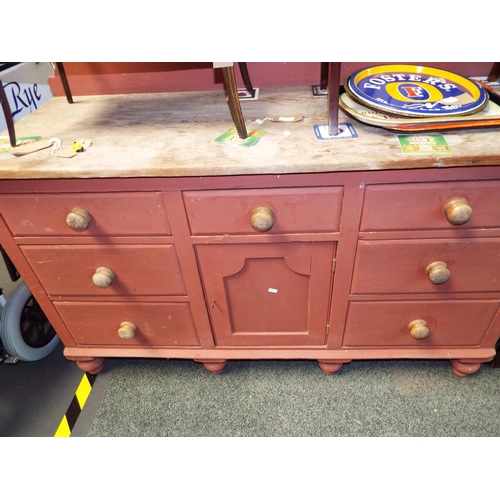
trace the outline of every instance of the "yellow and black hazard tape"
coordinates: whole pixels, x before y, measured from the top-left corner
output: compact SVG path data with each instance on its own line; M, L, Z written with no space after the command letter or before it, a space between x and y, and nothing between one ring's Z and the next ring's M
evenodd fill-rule
M70 437L77 420L89 396L96 378L98 376L86 372L83 376L74 396L66 412L59 425L54 437Z

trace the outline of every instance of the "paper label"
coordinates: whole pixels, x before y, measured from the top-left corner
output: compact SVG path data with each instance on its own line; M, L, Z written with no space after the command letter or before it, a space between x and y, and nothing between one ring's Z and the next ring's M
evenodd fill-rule
M329 135L329 128L327 124L318 125L314 125L313 128L315 135L318 140L334 140L353 139L359 137L353 126L349 123L338 123L338 129L339 133L335 136Z
M398 135L399 142L403 153L408 154L451 154L451 149L442 135L420 135L416 134L414 135Z
M215 139L216 143L227 145L247 146L252 146L256 144L260 139L260 138L266 134L266 131L262 130L249 130L247 139L241 139L238 134L236 127L232 127L232 128L223 133L222 135Z
M22 145L36 142L40 140L42 136L34 136L30 137L24 137L16 138L16 143L18 147ZM11 149L10 140L8 136L0 136L0 153L7 153Z

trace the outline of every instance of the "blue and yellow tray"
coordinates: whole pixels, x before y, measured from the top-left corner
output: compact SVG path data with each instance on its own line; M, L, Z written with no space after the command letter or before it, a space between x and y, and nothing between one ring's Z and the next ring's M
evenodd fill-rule
M485 108L488 102L488 94L479 84L462 76L440 69L423 66L405 64L403 65L385 65L370 67L356 71L346 78L344 85L346 93L353 99L366 107L386 113L402 116L425 117L437 116L441 117L474 114Z

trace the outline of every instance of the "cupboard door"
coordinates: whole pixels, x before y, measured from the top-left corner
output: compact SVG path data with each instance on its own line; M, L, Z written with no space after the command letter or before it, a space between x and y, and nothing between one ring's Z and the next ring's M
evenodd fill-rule
M207 306L211 317L217 346L266 346L325 345L333 274L334 243L308 243L197 245L197 252L206 293Z

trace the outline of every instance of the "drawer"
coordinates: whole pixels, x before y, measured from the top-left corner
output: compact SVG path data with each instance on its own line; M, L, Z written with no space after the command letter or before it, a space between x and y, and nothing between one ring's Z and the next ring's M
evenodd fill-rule
M500 201L500 181L465 181L463 182L415 183L392 185L367 185L360 229L364 231L434 229L480 228L500 227L500 212L498 208ZM444 208L448 206L449 217L455 220L453 224L449 222ZM472 213L469 220L463 223L461 217Z
M0 212L14 236L71 236L84 235L89 236L134 235L171 235L170 230L160 193L70 193L68 194L38 194L4 195L0 196ZM86 227L86 215L80 211L74 212L74 208L84 209L90 216L87 229L74 230L67 224L79 224L80 229Z
M186 295L186 292L174 245L163 245L46 245L24 245L21 249L36 275L49 295L88 295L111 296L144 295ZM101 288L94 284L94 275L98 274L97 278L103 278L103 271L96 272L99 267L109 269L114 274L109 287Z
M151 303L81 302L53 302L56 308L69 330L77 345L141 346L145 347L164 346L200 346L189 303ZM122 338L118 332L123 322L132 323L136 328L133 337L128 339ZM131 331L130 328L123 330L127 333Z
M427 347L480 346L497 312L500 303L496 300L455 300L451 301L396 301L350 302L343 341L343 347ZM428 330L428 335L424 338L414 338L411 333L415 335L425 333L423 329L414 323L412 331L409 325L416 320L425 321L425 326Z
M351 290L353 294L418 293L462 292L496 292L500 290L500 238L450 238L431 240L365 240L358 243ZM447 281L440 282L447 277Z
M322 187L320 188L303 188L199 191L187 192L183 194L190 227L193 235L228 234L255 234L260 231L252 226L252 222L273 224L268 233L313 232L335 232L339 230L343 187ZM261 207L269 208L270 212L263 210L255 210Z

